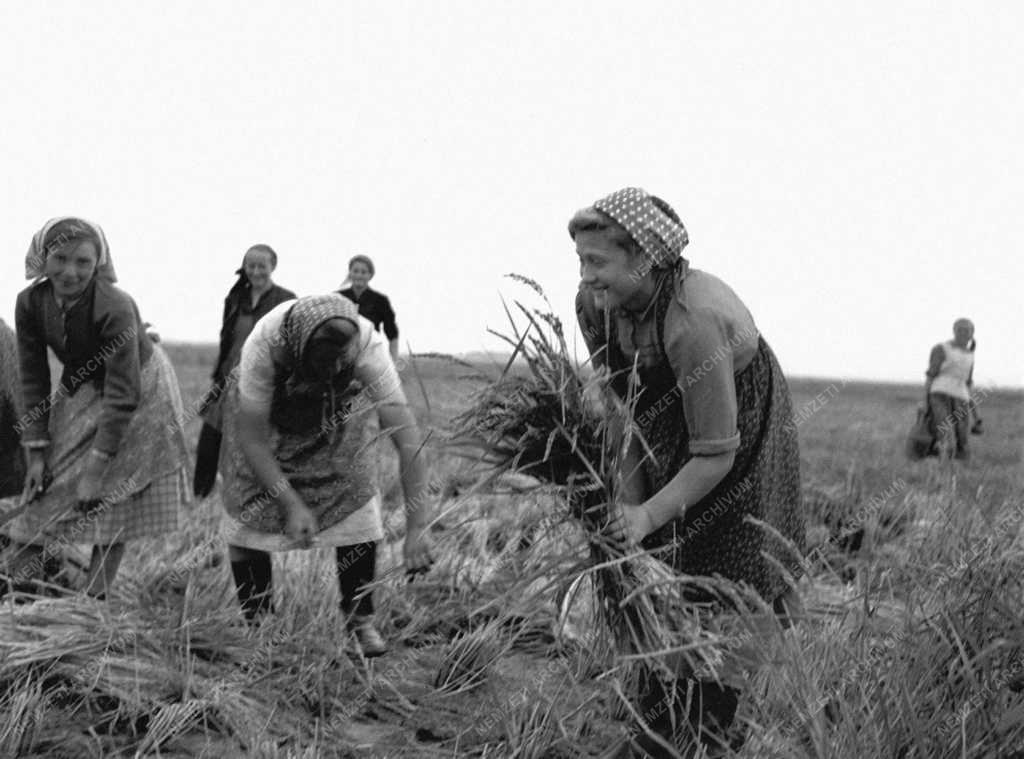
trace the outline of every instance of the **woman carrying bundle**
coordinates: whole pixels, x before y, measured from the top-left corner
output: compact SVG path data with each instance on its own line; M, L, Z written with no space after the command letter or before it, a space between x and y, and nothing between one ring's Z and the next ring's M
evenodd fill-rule
M937 344L932 349L926 374L925 392L929 406L933 439L940 450L957 459L964 460L969 458L969 432L971 428L973 373L975 343L973 338L975 325L968 319L962 317L953 323L953 340Z
M213 385L204 399L201 414L203 422L198 443L193 489L196 497L205 497L211 492L216 480L221 439L221 414L223 394L228 378L238 365L242 346L257 321L281 303L296 297L293 292L274 283L272 277L278 261L276 252L268 245L257 244L250 247L244 255L242 265L236 272L238 279L225 297L217 360L213 374Z
M705 272L691 269L681 254L689 239L681 220L667 203L637 188L625 188L574 214L568 226L580 261L581 286L576 300L579 323L595 364L609 369L616 394L626 397L630 373L636 361L640 385L633 418L650 452L634 439L623 467L624 491L616 514L608 528L609 536L628 545L642 545L682 574L717 576L752 586L778 613L795 612L799 602L769 554L794 576L800 575L799 557L804 545L797 439L788 387L778 363L742 301L724 282ZM689 714L691 729L707 744L721 747L735 714L739 690L710 681L693 684L697 708ZM652 721L655 730L668 735L672 716L655 706L664 695L654 683L643 704L662 716ZM766 522L793 545L788 546L748 520L748 516Z
M225 481L223 500L228 513L227 538L238 597L247 620L272 610L271 560L268 552L320 546L335 547L342 608L365 656L380 656L387 648L373 622L373 602L366 586L375 578L376 542L384 538L375 442L379 427L386 429L398 449L407 520L404 555L407 572L424 571L432 562L427 524L426 472L421 449L422 441L385 342L369 321L359 316L355 303L338 294L302 298L279 305L258 323L243 347L237 382L229 384L225 404L222 470Z
M116 575L127 540L160 536L178 528L182 506L188 499L187 464L181 400L174 370L162 349L148 338L134 300L118 287L106 239L99 226L78 218L64 217L49 221L33 238L26 259L26 277L36 281L17 296L16 323L24 413L18 424L28 459L20 514L4 526L12 542L7 569L8 578L27 580L42 567L47 555L67 543L94 543L84 591L103 598ZM64 366L59 386L52 394L47 347Z

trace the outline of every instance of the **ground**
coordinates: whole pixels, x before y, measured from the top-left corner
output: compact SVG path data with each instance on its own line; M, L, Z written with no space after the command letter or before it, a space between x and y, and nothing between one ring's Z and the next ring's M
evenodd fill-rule
M190 507L187 529L165 540L131 546L115 597L106 603L57 597L0 609L0 674L6 689L0 708L0 756L520 757L599 756L625 734L629 720L613 689L615 658L593 643L586 604L559 605L568 587L556 568L545 583L539 552L557 545L571 555L574 539L557 527L524 549L523 533L563 507L552 495L520 492L523 482L508 482L504 493L473 493L466 463L441 447L445 425L480 385L464 367L439 358L420 358L403 370L404 385L423 427L434 431L428 452L435 503L444 513L435 532L442 558L431 575L409 583L400 570L402 523L395 459L386 449L383 483L390 512L388 543L380 555L379 622L393 649L372 663L359 659L340 629L332 567L325 551L275 557L278 614L253 631L240 624L221 544L213 540L220 517L218 493ZM808 575L800 582L809 618L793 631L757 637L771 663L751 676L739 712L749 731L740 757L1011 756L1024 749L1024 627L1020 616L1024 416L1021 393L994 389L981 404L986 434L973 438L971 462L907 461L902 448L923 388L822 379L792 379L809 533ZM196 402L208 386L213 347L167 345L181 384L192 446L198 437Z

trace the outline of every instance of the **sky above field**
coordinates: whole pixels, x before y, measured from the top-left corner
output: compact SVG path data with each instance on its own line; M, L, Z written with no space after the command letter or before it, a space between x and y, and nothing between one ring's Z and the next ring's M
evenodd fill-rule
M351 254L368 253L378 265L374 286L392 297L404 350L470 352L501 347L486 329L507 326L499 295L536 300L502 275L521 272L544 286L557 313L572 325L578 263L565 224L575 210L624 185L639 185L671 202L689 229L691 266L720 275L744 299L788 374L921 381L932 344L950 337L953 319L968 315L977 324L976 380L983 384L1024 385L1021 341L1024 220L1023 4L715 2L596 2L212 3L5 3L0 8L3 127L0 142L0 233L7 260L0 281L0 317L12 323L15 295L24 285L22 259L32 234L51 216L80 215L104 226L121 283L167 340L215 341L224 297L247 246L266 241L281 255L276 281L304 295L339 286Z

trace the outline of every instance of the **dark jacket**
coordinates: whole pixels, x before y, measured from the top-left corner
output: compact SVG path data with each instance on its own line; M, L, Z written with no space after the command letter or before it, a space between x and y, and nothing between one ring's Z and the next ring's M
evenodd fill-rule
M383 324L383 331L388 340L398 339L398 330L394 312L388 298L383 294L368 287L361 295L357 296L352 288L337 291L359 306L359 314L372 322L376 330L380 332Z
M23 442L49 440L48 428L51 385L50 371L46 348L52 349L64 367L60 383L64 394L72 396L89 381L102 393L102 409L93 447L112 455L116 453L128 424L141 399L141 370L152 354L153 346L143 327L137 306L132 298L107 280L94 277L82 295L65 313L56 303L51 282L44 279L19 293L16 304L16 325L23 400L28 424L22 434Z
M232 367L224 365L233 348L233 339L236 322L240 314L252 314L254 324L280 303L297 298L294 292L275 284L260 297L254 309L251 304L250 287L247 282L243 284L236 284L229 292L225 300L219 344L219 352L213 375L215 386L221 386Z

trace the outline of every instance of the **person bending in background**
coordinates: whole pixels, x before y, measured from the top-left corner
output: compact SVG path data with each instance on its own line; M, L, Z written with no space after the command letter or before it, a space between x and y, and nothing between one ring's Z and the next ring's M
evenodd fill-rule
M259 321L243 347L237 380L229 383L224 408L223 503L228 515L226 526L232 570L241 607L249 622L272 609L271 551L327 546L335 547L342 611L365 657L382 655L387 647L373 623L373 599L366 586L375 578L376 543L384 537L375 442L380 427L386 429L398 450L406 510L405 565L408 572L424 571L432 562L427 524L426 473L420 434L383 338L348 299L336 293L284 302Z
M25 469L19 434L17 425L22 412L20 400L21 389L17 370L18 364L16 336L14 331L0 318L0 498L19 495L24 485Z
M257 321L282 302L297 298L294 292L276 284L272 279L278 260L276 252L267 244L255 244L246 251L241 266L236 272L238 278L225 298L219 342L219 351L212 378L213 384L203 401L200 411L203 421L197 448L193 492L198 497L206 497L213 489L216 479L221 440L221 416L223 393L229 376L238 365L242 346Z
M749 516L768 523L801 554L805 543L799 472L800 458L789 389L779 364L742 300L721 279L691 268L681 254L688 241L687 231L670 205L638 188L625 188L576 213L568 223L581 268L576 314L594 364L612 371L612 388L626 400L628 375L636 361L641 389L632 415L649 449L634 436L623 466L623 494L607 534L627 546L641 545L681 574L722 577L751 585L788 626L800 612L800 600L779 569L784 566L794 578L802 574L800 560L787 545L748 520ZM741 684L688 678L694 695L689 715L673 715L674 710L657 707L672 698L663 683L648 681L637 713L659 714L651 728L669 740L692 749L694 739L718 750L743 741L733 730ZM690 735L673 734L673 725L689 723Z
M94 543L84 591L92 596L105 597L116 574L128 540L165 535L179 527L182 505L189 500L187 452L183 430L183 410L176 375L162 348L147 337L134 300L118 287L105 236L99 226L78 218L66 217L50 220L33 238L26 257L26 277L36 281L17 296L16 321L22 397L26 410L19 423L28 457L22 502L27 508L4 526L12 542L6 566L8 577L27 579L46 562L46 544ZM47 348L51 349L64 367L59 386L52 394Z
M364 255L356 255L349 261L348 280L349 287L343 286L338 292L359 306L359 314L372 322L374 329L378 331L382 329L388 341L390 354L393 361L398 361L398 330L393 309L387 296L370 288L368 284L375 274L375 268L371 259Z
M955 321L953 327L953 340L937 344L932 349L926 374L925 392L931 414L932 432L940 450L944 449L958 459L965 460L969 458L968 443L969 437L974 358L973 345L974 324L968 319L962 318Z

